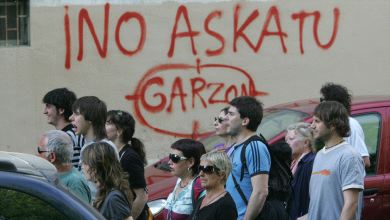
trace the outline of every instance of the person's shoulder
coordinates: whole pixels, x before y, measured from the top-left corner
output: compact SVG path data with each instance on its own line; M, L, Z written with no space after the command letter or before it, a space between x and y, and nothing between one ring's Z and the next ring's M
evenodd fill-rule
M349 123L351 131L353 131L355 129L362 129L360 123L354 118L353 117L349 117Z
M229 192L225 192L227 193L220 199L220 205L222 209L221 211L224 211L222 212L229 210L229 211L234 210L236 210L236 205L233 198Z
M71 172L70 177L74 182L81 182L85 183L87 182L85 178L81 173L81 172L77 170L77 169L73 167Z
M358 151L351 145L349 143L345 142L342 147L339 148L339 151L338 156L344 160L344 161L349 160L361 160L362 158Z
M310 152L304 156L304 157L300 160L306 163L309 162L313 162L316 156L316 153L314 152Z
M126 198L122 192L118 189L114 189L112 190L107 194L106 199L113 201L111 202L120 201L126 201Z
M264 141L262 141L260 137L256 136L255 137L251 137L248 141L249 141L248 144L248 146L254 146L258 147L267 148L266 142L265 144Z

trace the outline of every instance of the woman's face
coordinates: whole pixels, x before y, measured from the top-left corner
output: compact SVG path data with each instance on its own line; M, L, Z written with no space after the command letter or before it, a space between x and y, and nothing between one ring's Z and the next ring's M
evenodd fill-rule
M181 178L184 177L189 174L190 170L189 172L188 168L191 167L190 160L189 162L188 158L185 158L182 152L178 150L174 149L171 149L170 156L168 163L171 169L171 173L176 176Z
M299 159L296 157L299 157L305 150L305 140L303 139L298 135L297 135L295 130L289 130L286 135L285 138L286 142L290 147L292 149L292 153L293 159Z
M207 161L201 160L200 163L200 172L199 174L201 182L201 185L207 190L215 188L220 185L223 185L222 178L223 180L223 176L215 170L215 167L213 168L212 169L213 165Z
M109 140L114 142L119 136L118 134L118 130L115 124L111 122L107 121L105 125L105 126L107 137Z
M226 116L224 112L222 110L219 115L215 119L214 123L214 127L216 132L216 135L221 136L226 136L227 134L227 126L228 126L226 122Z
M81 165L82 171L84 174L85 178L89 181L93 182L94 176L91 174L90 169L90 168L86 163L82 162Z

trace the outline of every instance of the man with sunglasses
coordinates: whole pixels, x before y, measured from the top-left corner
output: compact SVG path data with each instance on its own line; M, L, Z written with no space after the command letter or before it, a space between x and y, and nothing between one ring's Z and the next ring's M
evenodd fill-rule
M86 180L78 170L74 167L72 165L71 161L73 153L73 147L72 142L69 136L65 132L57 130L52 130L43 134L40 139L37 149L37 155L47 160L53 164L56 168L58 172L59 176L59 181L63 186L67 188L73 193L81 199L88 203L92 202L91 201L91 196L89 187Z
M258 140L252 139L252 137L256 137L256 130L261 122L263 115L263 111L262 104L253 97L246 96L242 96L234 99L230 102L228 112L226 118L228 125L227 131L230 136L236 140L236 144L233 147L233 151L230 156L232 163L232 171L226 183L226 188L233 198L236 204L239 220L253 220L261 213L268 194L268 180L271 163L269 151L264 143ZM241 155L244 144L246 144L245 152L246 164L242 164ZM244 167L245 172L241 172Z

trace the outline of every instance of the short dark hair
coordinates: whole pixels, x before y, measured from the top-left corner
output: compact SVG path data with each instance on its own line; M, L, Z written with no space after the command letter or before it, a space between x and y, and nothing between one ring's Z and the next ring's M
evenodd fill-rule
M190 168L192 171L193 175L197 175L199 172L200 156L206 153L204 145L200 142L192 139L181 139L174 142L171 146L171 148L174 149L178 150L182 152L184 157L189 158L194 158L194 165Z
M351 111L351 97L352 97L348 90L345 86L339 84L335 84L330 82L323 85L320 91L325 101L336 101L341 103L346 109L348 113L349 115Z
M94 96L85 96L80 98L75 101L72 107L73 112L78 113L79 113L84 116L85 120L90 121L92 124L93 129L96 136L100 140L106 137L105 124L107 116L107 109L106 105L103 101L98 98Z
M327 128L331 128L332 126L336 129L335 130L340 137L348 137L350 134L349 117L348 113L346 109L340 102L334 101L325 101L321 103L315 108L314 112L314 116L318 117L321 121L323 121L325 125Z
M42 100L43 103L48 104L54 105L57 109L57 110L60 108L64 109L64 116L65 120L69 122L69 118L72 114L72 106L76 99L76 97L75 93L71 91L66 88L57 88L46 93Z
M249 123L246 128L252 131L256 131L262 120L263 114L263 104L259 101L253 97L249 96L241 96L233 99L229 104L237 109L239 113L241 118L243 118L247 117L249 119Z
M135 129L135 124L136 124L135 120L131 114L125 111L117 110L110 110L107 114L107 121L113 124L118 128L122 130L121 140L125 143L127 143L131 141L131 145L130 145L133 150L136 151L143 161L144 165L147 165L147 161L146 157L145 148L143 142L139 140L140 139L134 137Z

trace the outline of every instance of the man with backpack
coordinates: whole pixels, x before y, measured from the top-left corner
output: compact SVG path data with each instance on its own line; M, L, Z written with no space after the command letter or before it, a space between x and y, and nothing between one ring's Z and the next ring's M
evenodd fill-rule
M232 163L232 171L228 178L226 185L226 189L231 195L236 203L237 211L239 220L251 220L256 218L262 210L268 194L268 181L271 162L270 155L265 144L260 141L256 140L251 141L247 146L245 151L245 155L247 159L246 166L242 163L240 154L245 142L256 135L256 130L262 119L263 113L262 104L253 97L245 96L234 98L229 104L229 108L226 117L228 126L227 129L228 134L236 140L233 151L230 156ZM243 175L241 175L241 169L245 169Z

